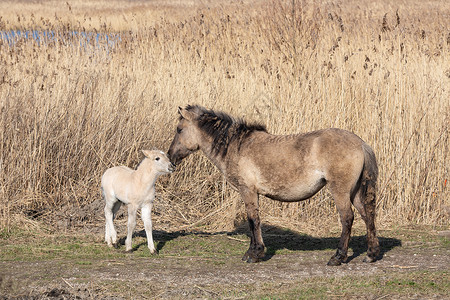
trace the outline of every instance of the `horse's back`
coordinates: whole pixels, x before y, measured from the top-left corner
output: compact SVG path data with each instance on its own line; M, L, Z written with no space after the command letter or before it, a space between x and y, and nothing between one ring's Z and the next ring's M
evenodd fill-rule
M363 160L363 149L364 141L353 133L342 129L332 128L305 133L289 135L273 135L261 132L251 140L244 155L253 156L265 164L269 160L287 163L294 166L298 165L316 167L322 166L340 164L343 159Z
M362 163L364 158L364 151L363 149L364 141L354 133L341 129L333 128L322 130L317 132L320 133L315 141L315 155L321 159L322 159L324 164L332 163L332 165L341 164L349 160L356 162Z
M254 186L259 192L277 200L294 201L306 199L310 197L323 187L328 182L334 182L350 186L356 184L364 165L364 153L363 148L364 142L356 135L348 131L332 128L300 134L290 135L273 135L266 133L258 133L253 136L240 152L239 164L237 177L243 178L245 185Z

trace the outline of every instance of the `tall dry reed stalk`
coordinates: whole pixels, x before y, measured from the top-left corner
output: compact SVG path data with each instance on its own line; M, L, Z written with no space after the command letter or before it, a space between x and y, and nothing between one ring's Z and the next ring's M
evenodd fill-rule
M22 2L16 5L0 4L0 30L41 28L63 33L72 30L89 30L101 32L121 32L122 41L110 52L80 48L76 39L71 43L54 42L38 46L33 40L19 42L11 47L0 40L0 227L8 229L22 219L35 218L68 226L101 220L102 211L88 211L89 207L101 207L99 184L101 174L108 167L121 164L135 166L141 158L139 149L152 147L167 150L177 121L177 106L199 104L265 124L271 133L282 134L304 132L327 127L339 127L353 131L374 147L380 170L378 205L378 219L381 224L403 223L448 224L450 204L449 190L450 50L449 22L445 17L450 11L448 1L405 1L393 4L386 0L341 3L305 1L245 1L239 4L223 4L212 1L208 6L180 1L183 9L167 0L159 3L117 1L107 10L91 10L105 1L87 1L68 1L67 7ZM159 196L155 204L155 226L172 230L202 226L212 230L232 229L245 216L238 194L230 189L220 174L204 156L196 154L186 160L170 178L162 179L157 186ZM288 204L261 199L262 220L305 227L315 224L336 223L337 214L329 194L325 189L311 200Z

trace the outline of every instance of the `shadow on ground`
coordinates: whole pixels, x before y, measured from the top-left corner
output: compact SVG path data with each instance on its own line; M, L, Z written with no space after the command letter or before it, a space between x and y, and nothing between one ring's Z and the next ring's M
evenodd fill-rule
M266 247L266 254L264 260L268 260L276 254L277 250L286 249L294 251L303 251L326 250L328 249L333 250L337 249L340 237L341 236L331 237L316 237L299 233L274 226L267 226L263 232L263 236ZM367 251L367 243L365 235L361 235L357 236L351 236L348 248L353 250L353 254L347 258L347 262L349 262ZM390 238L378 236L381 250L380 255L378 259L382 259L385 254L394 248L402 245L401 240L394 238Z
M269 260L276 255L277 250L286 249L293 251L300 251L331 250L336 249L339 241L339 236L333 237L316 237L300 233L276 226L268 225L262 225L263 237L266 247L266 254L263 260ZM194 231L196 232L183 231L169 232L153 230L153 239L157 244L156 248L158 252L163 249L166 243L179 237L193 235L208 236L221 235L225 234L231 236L244 234L249 235L249 230L246 230L245 224L241 224L237 229L231 232L218 232L214 233ZM352 236L348 248L353 250L353 254L347 258L347 263L355 258L366 252L367 248L366 235ZM388 252L394 248L402 245L401 240L393 238L378 236L381 249L379 260ZM143 230L132 235L135 237L146 237L145 231ZM135 246L134 251L147 244L146 241ZM126 236L119 240L120 244L124 245Z

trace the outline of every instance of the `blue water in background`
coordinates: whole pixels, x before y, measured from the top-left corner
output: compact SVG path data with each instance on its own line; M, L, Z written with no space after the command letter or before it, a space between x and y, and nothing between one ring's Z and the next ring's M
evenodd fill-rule
M60 32L36 30L29 30L25 31L17 30L11 30L9 31L0 31L0 40L12 47L16 45L19 41L23 40L27 41L31 40L35 42L38 46L58 43L69 46L78 46L84 50L93 49L111 51L117 44L121 42L121 36L117 33L106 33L86 32L80 31Z

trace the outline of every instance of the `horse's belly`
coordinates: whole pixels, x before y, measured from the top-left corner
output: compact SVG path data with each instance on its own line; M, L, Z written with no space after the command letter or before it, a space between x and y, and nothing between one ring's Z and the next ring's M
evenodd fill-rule
M272 199L282 201L290 202L299 201L307 199L311 197L319 191L326 184L326 180L322 177L315 180L307 182L297 182L290 184L286 184L262 186L259 189L259 193L264 195Z

